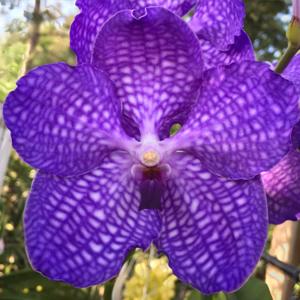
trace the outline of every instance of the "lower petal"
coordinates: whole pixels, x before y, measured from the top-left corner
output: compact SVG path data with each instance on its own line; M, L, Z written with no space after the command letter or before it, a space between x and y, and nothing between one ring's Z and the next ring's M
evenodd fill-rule
M128 165L129 161L127 155L120 153L115 153L114 155L106 159L100 168L81 176L65 178L39 172L33 184L32 190L25 210L25 233L27 253L33 267L47 277L54 280L64 281L78 287L85 287L103 282L115 276L119 271L126 256L130 250L136 247L147 248L158 233L160 224L156 210L139 210L140 196L138 188L128 173Z
M173 168L173 178L169 181L166 194L163 200L162 221L162 230L156 242L158 249L168 256L170 265L176 275L183 281L205 293L215 293L221 291L230 292L239 288L246 280L254 269L261 255L267 235L267 212L265 196L260 179L256 178L248 181L233 181L218 177L212 174L204 168L199 161L191 156L181 154L174 157Z
M269 222L273 224L279 224L287 220L299 220L300 216L300 151L292 150L274 167L269 171L262 174L263 184L268 197Z

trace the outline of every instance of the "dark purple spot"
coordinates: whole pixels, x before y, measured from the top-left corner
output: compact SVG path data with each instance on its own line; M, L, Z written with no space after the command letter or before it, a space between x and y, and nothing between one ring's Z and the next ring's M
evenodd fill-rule
M161 198L163 191L163 183L160 181L155 179L151 180L147 179L142 181L140 187L141 197L141 201L139 209L141 210L146 209L161 209Z

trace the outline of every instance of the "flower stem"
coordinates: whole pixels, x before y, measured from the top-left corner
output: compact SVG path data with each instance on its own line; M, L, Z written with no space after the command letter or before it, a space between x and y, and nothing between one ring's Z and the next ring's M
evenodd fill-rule
M299 48L294 46L290 44L289 45L286 51L283 56L282 56L280 60L275 68L275 72L279 74L281 74L289 64L294 56L296 55L299 49Z
M150 281L151 271L151 267L150 263L151 261L155 256L155 248L153 244L151 244L150 247L148 260L147 267L146 280L145 284L143 288L143 292L142 299L140 300L147 300L148 298L148 292Z

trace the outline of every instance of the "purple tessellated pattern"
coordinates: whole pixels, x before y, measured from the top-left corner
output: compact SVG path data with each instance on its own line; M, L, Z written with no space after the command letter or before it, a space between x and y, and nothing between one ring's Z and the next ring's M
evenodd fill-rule
M259 175L276 164L292 148L291 137L292 129L299 120L298 99L295 88L291 82L270 70L269 65L251 61L241 62L242 53L248 53L251 59L250 48L245 36L237 37L234 44L220 58L229 66L219 66L219 61L207 59L217 51L209 47L202 57L200 43L193 31L179 16L162 7L149 7L144 10L119 10L119 0L90 1L78 0L77 5L83 10L74 23L71 36L73 48L76 46L79 65L71 67L61 63L39 67L28 73L18 82L16 90L9 94L4 105L4 119L12 134L13 145L24 160L38 170L25 210L25 237L27 253L33 267L47 277L81 287L102 283L116 275L130 250L139 247L145 250L153 242L169 259L170 265L179 278L205 293L234 290L240 287L253 270L260 256L266 237L267 220L266 201ZM182 129L174 136L169 137L169 128L175 123L181 123ZM234 22L229 35L223 26L224 40L231 41L237 26ZM217 67L205 72L203 58ZM219 22L232 7L228 4L228 9L215 19L219 31ZM184 9L188 9L190 1L166 2L167 5L187 4ZM158 3L154 1L128 2L140 6ZM204 6L211 2L201 1Z
M300 152L296 150L291 150L278 164L269 171L262 174L263 181L265 190L268 196L268 200L269 222L273 224L279 224L287 220L298 220L300 217Z
M130 8L130 2L126 0L119 1L109 0L104 0L94 1L90 1L77 1L77 5L82 9L82 12L76 16L72 24L70 32L70 45L72 49L76 54L78 64L79 63L89 63L91 60L94 45L94 41L99 31L105 22L111 17L119 11Z
M133 10L133 9L140 10L150 6L159 6L167 8L180 16L185 15L193 6L196 0L117 0L101 0L91 1L93 0L85 1L76 1L77 6L81 9L81 13L76 16L71 28L71 47L77 55L77 59L79 63L83 63L90 62L92 56L96 35L107 20L119 11L128 9Z
M46 276L56 280L66 281L77 287L85 287L103 282L117 275L128 252L136 247L140 247L145 250L156 236L160 227L159 217L156 210L139 210L140 200L139 190L130 175L130 158L127 154L116 152L104 160L101 166L79 177L60 177L41 172L40 171L34 181L25 212L25 229L27 253L34 268Z
M298 97L293 86L286 80L269 69L269 65L256 62L241 62L243 63L218 68L208 72L202 84L201 94L197 104L179 133L175 137L180 143L182 148L188 148L195 152L209 170L216 174L233 179L249 179L261 172L269 169L275 165L291 148L290 136L292 127L299 121L299 113L297 105Z
M195 4L197 0L124 0L77 0L76 3L77 6L84 11L84 10L88 9L93 6L98 7L106 7L107 10L112 9L118 6L122 2L126 4L126 7L123 9L134 9L143 8L151 6L160 6L168 9L181 16L185 15Z
M283 76L286 78L292 82L293 82L296 88L299 95L300 95L300 73L299 69L300 63L300 53L293 58L291 62L285 70L284 69Z
M146 17L140 20L135 18L130 11L117 14L111 22L107 23L97 37L94 50L92 64L98 68L105 70L117 87L117 94L123 105L123 115L127 122L134 126L135 130L130 130L130 134L136 136L139 129L142 133L151 132L159 133L160 138L168 137L170 128L175 123L183 123L192 105L196 102L202 71L201 49L195 36L184 22L169 11L162 9L148 8Z
M190 23L191 28L199 35L209 41L216 47L222 50L227 50L228 46L234 43L235 37L240 35L241 30L243 27L243 22L245 15L244 0L203 0L197 1L197 5L195 10L195 14Z
M209 41L200 37L199 38L200 43L203 57L204 66L205 70L219 66L233 64L231 63L236 63L244 61L255 61L255 55L252 43L246 32L242 31L240 35L235 37L234 44L230 45L227 50L220 50L217 48Z
M300 148L300 122L298 123L297 123L293 130L292 135L292 139L293 145L295 149Z
M300 123L297 123L293 130L292 135L293 149L275 166L270 171L263 173L262 177L264 185L268 198L269 219L270 223L279 224L287 220L298 220L300 216L300 154L299 150L300 144ZM300 56L298 53L285 70L282 75L294 84L298 94L298 100L300 96Z
M123 133L120 122L120 104L114 93L113 85L104 73L89 66L84 66L71 67L62 63L48 65L36 68L18 81L18 88L9 95L4 105L4 113L5 123L12 133L13 145L25 162L36 168L59 175L76 175L91 169L100 164L103 158L113 149L117 147L120 137Z
M153 6L158 6L166 8L179 16L183 16L188 13L191 9L195 8L195 13L189 25L199 36L209 42L210 46L206 45L206 47L235 52L231 45L235 43L236 37L240 36L241 31L243 27L243 19L245 15L243 0L228 0L224 1L218 0L176 0L101 0L96 1L88 0L77 1L78 6L81 10L80 14L76 16L71 28L71 47L77 55L77 59L79 63L83 63L90 62L92 55L97 34L106 21L118 12L125 9L138 10Z
M293 58L291 62L288 66L284 71L282 75L293 83L297 91L299 98L299 104L300 102L300 53ZM300 123L298 123L294 128L292 135L292 137L295 150L296 149L300 147Z
M179 16L183 16L191 10L195 4L196 4L197 0L129 0L132 4L132 8L135 9L138 7L142 8L154 6L158 6L163 7L171 11Z
M260 179L256 178L246 181L234 181L215 176L206 169L198 159L185 153L174 156L173 169L173 176L168 182L165 195L163 199L163 209L161 213L162 221L162 227L159 237L156 242L157 248L168 256L170 265L174 272L180 279L205 293L211 293L221 291L232 291L240 287L254 269L263 249L267 234L267 210L265 196Z

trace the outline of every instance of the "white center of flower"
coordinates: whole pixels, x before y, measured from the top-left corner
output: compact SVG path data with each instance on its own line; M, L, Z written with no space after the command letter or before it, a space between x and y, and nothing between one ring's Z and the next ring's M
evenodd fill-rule
M142 155L141 159L143 164L149 167L153 167L157 165L160 161L160 155L154 150L149 150L145 152Z

